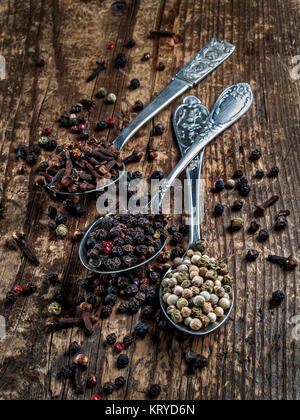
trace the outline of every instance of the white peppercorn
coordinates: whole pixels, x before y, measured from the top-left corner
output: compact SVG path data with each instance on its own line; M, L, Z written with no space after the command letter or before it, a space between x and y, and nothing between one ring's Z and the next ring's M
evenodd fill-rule
M189 289L192 291L195 297L196 296L200 294L200 289L198 287L194 286L193 286Z
M222 317L224 316L224 312L223 308L222 308L218 306L218 307L215 308L213 312L215 313L218 318Z
M188 271L188 266L184 264L182 264L177 267L178 271L179 271L183 272Z
M184 319L184 323L188 328L190 325L190 324L193 319L194 318L188 317Z
M184 307L188 307L188 300L184 298L180 298L177 302L176 305L179 310L180 310Z
M177 302L179 298L177 295L173 294L174 295L170 295L167 300L167 303L169 306L176 305Z
M192 312L190 308L186 306L181 309L181 313L183 317L183 318L187 318L191 316L191 312Z
M163 302L166 303L167 303L168 298L172 295L169 293L167 293L163 295Z
M210 293L206 291L204 291L199 294L203 297L204 297L204 299L208 302L210 299Z
M202 327L202 323L199 319L195 318L194 320L193 318L189 325L191 329L195 331L199 331Z
M220 299L219 304L219 306L225 310L229 309L231 305L230 300L227 298L222 297L224 298Z
M218 288L217 288L214 290L216 295L220 298L222 298L224 296L225 292L224 288L220 287Z
M211 312L208 314L207 315L207 316L209 319L211 323L215 323L217 320L217 315L215 313Z
M188 289L184 289L182 293L182 297L188 300L192 298L193 297L193 293L192 290Z
M211 303L207 302L205 302L202 308L203 313L206 314L207 314L213 311L213 307L212 307Z
M183 288L180 286L176 286L173 290L174 294L178 296L182 296L181 295L183 291Z
M213 294L210 295L210 299L209 301L212 305L216 305L219 301L219 299L217 295Z
M204 297L200 295L197 295L199 296L194 297L193 301L194 305L198 307L202 307L206 301Z
M168 286L172 288L174 288L178 283L176 279L176 278L173 277L169 279L168 282Z
M198 265L201 258L201 256L197 255L193 255L191 259L192 264L197 265Z
M202 277L198 276L197 276L193 278L192 281L192 285L198 287L200 287L203 283L204 281Z

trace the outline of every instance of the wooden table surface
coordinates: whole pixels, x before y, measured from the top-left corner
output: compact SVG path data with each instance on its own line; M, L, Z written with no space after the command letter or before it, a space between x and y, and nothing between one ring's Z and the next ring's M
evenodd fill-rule
M82 330L76 329L49 334L43 329L52 290L44 283L44 275L51 270L57 272L62 280L62 289L74 299L81 294L80 281L86 274L78 260L78 245L71 241L72 234L77 227L85 229L97 216L94 200L87 202L89 213L81 218L68 220L69 234L67 240L57 240L48 232L45 208L55 202L35 185L36 167L24 175L18 175L14 148L20 143L35 145L44 126L51 125L59 145L68 138L68 132L58 128L57 118L73 104L84 98L92 98L99 87L104 86L119 97L114 107L96 99L96 106L90 116L90 122L114 116L118 123L108 136L112 140L133 116L131 106L138 98L147 104L195 53L214 36L233 43L236 47L234 55L192 91L210 108L225 87L241 81L250 82L254 92L254 105L242 120L206 149L203 170L205 185L205 216L200 230L210 244L210 254L225 258L236 278L236 300L234 310L227 324L210 336L182 341L175 335L162 333L152 324L148 338L136 342L128 351L130 363L125 372L128 386L111 395L111 399L146 399L149 383L161 383L163 399L299 399L300 384L299 361L300 342L293 338L293 316L300 315L299 280L298 271L285 272L265 260L269 253L299 257L299 157L300 120L299 79L293 58L299 54L300 0L128 0L120 12L111 7L113 0L23 0L2 0L0 7L0 53L7 61L7 79L0 81L0 188L1 210L0 233L0 315L4 316L7 324L7 336L0 341L0 399L89 399L98 389L76 396L69 382L57 379L57 374L69 358L64 355L71 340L79 340L90 359L89 373L96 373L102 384L120 375L115 366L116 355L102 344L108 332L116 332L121 339L132 330L141 317L115 314L99 326L91 338L85 338ZM279 202L267 212L261 225L271 228L276 212L284 207L291 211L288 228L282 233L272 233L268 243L260 244L243 230L232 236L226 232L231 216L230 205L238 196L236 192L226 192L219 196L210 191L216 179L228 179L237 168L242 169L251 181L252 191L245 201L243 216L249 224L255 204L274 194L281 196ZM135 149L145 150L153 122L162 121L167 129L156 141L160 157L150 164L147 160L131 166L130 170L141 170L147 180L154 169L168 172L178 160L179 153L172 131L170 116L179 99L143 128L127 146L124 155ZM40 267L33 267L17 250L9 249L7 243L16 229L23 229L40 260ZM209 367L193 376L187 375L183 352L191 349L209 358ZM5 294L16 284L25 285L31 280L40 286L33 296L19 299L12 307L5 304ZM280 168L279 178L254 181L253 176L257 167L269 170L274 164ZM282 289L287 297L280 309L270 310L268 304L272 291ZM161 28L179 34L175 42L169 39L148 39L149 30ZM90 84L85 81L97 61L105 61L108 69ZM130 64L123 70L113 68L113 56L125 51ZM246 249L259 249L260 259L248 265L244 260ZM220 201L226 206L225 215L219 218L212 217L213 206ZM255 165L246 157L255 148L262 150L263 158ZM135 76L141 80L141 88L134 91L128 89L129 81ZM128 50L123 45L132 37L138 42L135 48ZM37 68L34 63L43 56L46 62L45 68ZM165 72L156 72L158 61L166 62ZM145 52L151 52L151 61L143 62L141 58ZM115 51L106 50L109 42L116 43Z

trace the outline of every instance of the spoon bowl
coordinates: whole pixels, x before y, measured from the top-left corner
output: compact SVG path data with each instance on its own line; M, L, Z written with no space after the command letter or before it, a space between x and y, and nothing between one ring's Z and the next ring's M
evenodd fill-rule
M183 333L194 336L202 336L210 334L215 331L223 325L229 318L234 306L235 296L234 289L232 286L232 300L231 307L225 312L224 317L212 324L204 328L199 331L194 331L190 329L183 324L176 324L167 313L165 304L163 301L162 286L160 286L159 295L159 299L161 308L167 320L178 330ZM172 268L164 275L163 281L167 276L167 275L174 270Z

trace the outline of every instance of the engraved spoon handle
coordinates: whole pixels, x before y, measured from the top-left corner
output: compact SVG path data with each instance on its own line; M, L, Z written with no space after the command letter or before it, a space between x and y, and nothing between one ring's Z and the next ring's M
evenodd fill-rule
M243 116L249 109L253 101L253 94L250 85L245 83L239 83L228 88L219 96L208 118L207 125L199 134L194 143L171 172L149 204L153 213L158 213L160 207L163 201L165 195L175 180L187 166L209 143Z

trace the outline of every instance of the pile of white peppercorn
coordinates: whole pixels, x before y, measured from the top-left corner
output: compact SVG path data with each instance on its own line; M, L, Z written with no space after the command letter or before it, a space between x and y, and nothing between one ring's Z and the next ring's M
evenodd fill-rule
M173 263L174 269L170 272L162 282L162 295L163 301L166 307L166 311L171 320L177 324L183 324L190 329L194 331L198 331L218 321L223 318L231 307L232 303L232 286L234 282L233 277L229 274L227 265L198 251L190 249L183 258L174 258Z

